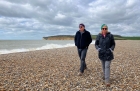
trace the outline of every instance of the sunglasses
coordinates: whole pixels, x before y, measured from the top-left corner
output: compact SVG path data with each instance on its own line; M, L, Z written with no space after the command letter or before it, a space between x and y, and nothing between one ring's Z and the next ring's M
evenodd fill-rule
M79 28L83 28L81 25Z
M107 30L107 28L102 28L102 30Z

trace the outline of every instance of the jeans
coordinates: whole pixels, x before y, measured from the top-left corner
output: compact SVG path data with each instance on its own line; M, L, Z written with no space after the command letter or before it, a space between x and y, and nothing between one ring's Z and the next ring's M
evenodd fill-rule
M110 67L111 61L105 61L101 60L103 72L104 78L105 76L105 81L106 83L110 82Z
M80 72L83 73L86 68L87 68L85 60L87 51L89 49L86 48L84 49L78 49L78 53L80 58L80 65L81 63L80 68Z

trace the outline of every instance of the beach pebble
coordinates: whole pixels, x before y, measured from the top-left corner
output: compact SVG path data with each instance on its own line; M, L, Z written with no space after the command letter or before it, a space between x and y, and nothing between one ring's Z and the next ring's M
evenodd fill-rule
M96 50L94 45L90 45L87 53L86 60L87 65L88 69L83 72L85 73L81 76L78 76L79 69L80 65L80 61L76 47L61 48L55 49L41 50L28 52L16 53L6 54L0 55L0 91L33 91L140 91L140 41L122 40L116 40L116 46L114 51L114 55L115 59L113 61L112 59L111 68L111 76L110 74L111 82L111 87L106 87L103 80L102 79L102 70L101 63L98 57L98 53Z

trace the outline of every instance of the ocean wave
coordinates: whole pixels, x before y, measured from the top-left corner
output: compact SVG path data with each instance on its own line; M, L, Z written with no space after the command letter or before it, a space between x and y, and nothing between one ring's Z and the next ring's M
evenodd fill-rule
M51 49L59 48L70 47L75 46L75 44L73 43L69 43L64 45L51 43L49 44L47 44L43 46L35 48L27 48L13 49L10 50L6 49L2 49L0 50L0 54L7 54L12 53L23 52L34 51L38 50ZM94 44L95 40L94 42L93 40L91 44Z
M4 49L0 50L0 54L6 54L20 52L25 52L38 50L49 49L62 48L67 47L71 47L75 45L73 44L60 45L58 44L46 44L46 45L41 47L35 48L31 48L27 49L23 48L19 49L14 49L10 50Z

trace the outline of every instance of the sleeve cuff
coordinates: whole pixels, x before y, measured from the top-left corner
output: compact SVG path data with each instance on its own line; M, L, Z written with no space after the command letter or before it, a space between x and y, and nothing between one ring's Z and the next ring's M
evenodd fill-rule
M99 51L102 49L100 48L96 49Z
M109 48L112 53L114 51L110 48Z

